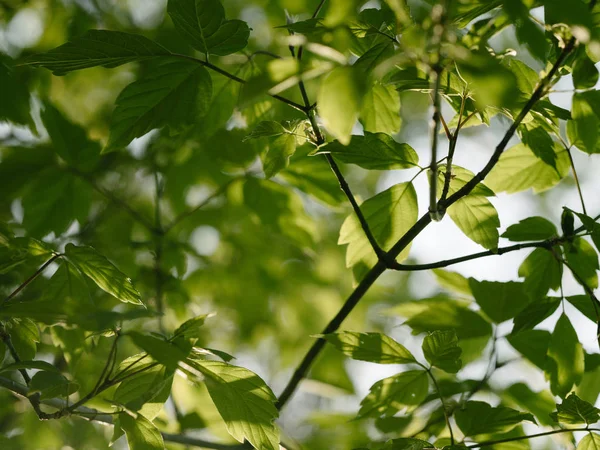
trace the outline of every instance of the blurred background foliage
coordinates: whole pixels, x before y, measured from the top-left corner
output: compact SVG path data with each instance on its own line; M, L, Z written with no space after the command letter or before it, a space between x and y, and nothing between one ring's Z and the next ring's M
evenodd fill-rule
M120 90L152 67L133 63L113 69L93 68L57 77L46 71L16 66L13 80L2 80L0 112L12 123L0 125L0 220L9 225L0 231L0 238L13 234L40 239L59 252L69 243L93 246L132 279L149 309L146 316L124 322L126 330L171 331L190 317L217 312L202 330L200 345L234 354L236 364L255 370L278 394L316 335L338 311L354 283L351 271L345 268L344 247L336 245L341 224L351 211L324 158L306 158L310 145L300 147L289 167L272 179L263 179L260 158L266 150L263 140L243 140L259 121L304 119L301 113L264 95L257 98L253 91L213 72L214 95L208 116L183 133L153 132L133 142L126 150L80 161L67 150L73 146L94 156L107 141L111 113ZM180 54L192 53L165 13L166 0L0 0L0 64L54 48L90 29L101 28L141 34ZM403 417L351 422L366 387L383 373L364 363L353 362L327 347L281 421L284 437L301 442L305 449L349 449L389 435L403 425ZM35 316L41 332L37 338L37 357L66 368L83 392L91 389L110 351L110 342L99 332L122 317L103 317L101 311L131 312L135 310L94 287L90 304L82 312L66 301ZM286 11L293 21L309 19L319 0L232 0L225 2L227 17L245 19L252 29L249 45L243 52L217 59L219 66L245 79L268 70L274 61L260 50L288 57ZM393 308L418 299L439 295L460 296L461 278L405 273L385 274L343 324L346 330L388 331L411 349L417 342ZM0 447L4 449L106 449L112 430L77 418L40 422L28 404L0 389ZM177 410L168 402L157 419L167 431L201 430L198 435L227 438L226 430L205 389L176 376L172 393ZM400 97L401 128L394 138L412 144L426 162L430 97L427 93L403 91ZM347 166L343 169L357 197L367 200L392 182L393 174ZM535 57L537 41L510 28L491 41L498 53L516 48L518 57L539 71L546 64ZM359 39L343 27L311 38L355 59L377 38ZM48 258L42 251L0 271L0 294L5 297ZM325 5L323 16L329 25L353 21L361 8L384 6L376 2L333 0ZM481 150L473 144L476 140L493 146L507 122L496 118L482 140L476 130L466 129L462 161L482 162ZM489 358L488 333L482 340L472 339L470 352L464 347L463 363L483 357L468 374L470 379L482 374ZM520 201L531 211L556 211L557 194L545 194L532 199L500 200L507 210ZM19 294L22 302L34 301L48 295L44 288L54 266ZM437 244L456 256L464 253L463 242L440 238ZM428 17L432 2L410 1L414 17ZM418 260L434 261L438 254L427 246L417 249ZM119 347L119 361L136 352L133 345L124 339ZM317 98L320 79L306 81L309 98ZM573 198L574 182L567 178L558 188ZM308 54L302 64L319 66L323 61ZM290 88L287 97L301 104L300 92ZM90 404L102 409L110 391ZM60 314L72 315L74 323L58 321ZM491 77L486 83L501 83L503 75ZM195 209L217 191L218 195L202 208ZM520 377L527 377L531 370L523 364ZM523 401L523 394L516 393L512 404ZM510 448L529 448L524 441ZM499 377L517 377L510 370ZM478 2L461 2L468 9ZM495 396L510 398L498 389ZM166 234L155 232L167 225ZM413 46L420 49L419 35ZM120 440L113 447L125 448Z

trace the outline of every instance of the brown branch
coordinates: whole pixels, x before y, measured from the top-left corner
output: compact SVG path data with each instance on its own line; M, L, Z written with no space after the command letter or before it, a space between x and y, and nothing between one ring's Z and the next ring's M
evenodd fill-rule
M438 209L444 210L468 194L483 180L496 164L519 125L538 100L542 98L552 79L575 45L574 37L567 44L548 73L540 82L529 101L525 105L523 109L509 128L486 165L477 175L446 200L438 203ZM367 274L347 299L337 314L320 334L326 334L335 332L372 285L386 269L386 263L380 259ZM312 364L323 348L326 341L322 338L318 338L313 344L300 363L279 398L277 404L278 409L282 409L289 400L308 371ZM432 221L429 211L419 219L396 243L387 253L388 258L396 258Z

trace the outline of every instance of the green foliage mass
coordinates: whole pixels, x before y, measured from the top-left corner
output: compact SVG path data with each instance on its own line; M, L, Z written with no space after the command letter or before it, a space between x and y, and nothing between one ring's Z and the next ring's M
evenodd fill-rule
M598 340L582 340L600 331L600 303L597 297L600 242L600 215L585 206L598 192L598 179L580 181L576 166L600 153L600 100L598 62L600 58L600 4L594 0L272 0L172 0L157 2L13 0L0 2L0 449L129 449L402 450L489 448L500 450L539 448L598 449L600 444ZM510 280L445 269L452 265L492 258L520 251ZM422 244L442 221L464 236L464 241L443 240L445 260L434 251L421 263ZM516 219L500 205L523 200L527 212ZM556 105L554 93L565 92L570 100ZM465 255L467 243L478 250Z

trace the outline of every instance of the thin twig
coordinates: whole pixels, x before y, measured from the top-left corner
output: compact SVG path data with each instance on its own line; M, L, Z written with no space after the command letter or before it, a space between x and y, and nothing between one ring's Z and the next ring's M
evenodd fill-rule
M525 440L562 433L568 432L589 431L600 431L600 429L590 428L569 428L553 430L536 434L523 436L519 436L501 439L496 440L486 441L480 443L468 445L467 448L481 448L503 443L510 442Z
M433 383L438 396L441 402L446 423L450 436L451 445L454 445L454 437L453 430L451 426L450 419L448 412L448 409L446 403L436 379L433 374L430 368L423 366L427 372Z
M14 290L9 296L5 298L1 304L9 301L13 298L22 290L38 277L47 267L57 259L65 255L57 253L55 254L47 261L32 275Z
M556 238L548 240L514 245L486 251L479 252L464 256L435 262L426 264L402 264L394 263L391 268L392 270L401 271L420 271L446 267L452 265L488 256L496 256L515 251L528 248L550 248L563 240Z
M231 179L221 186L210 195L204 200L194 207L178 215L171 223L167 225L163 228L163 232L166 234L182 221L188 217L192 215L205 206L213 200L224 193L231 184L236 181L247 176L246 174L244 177L239 177Z
M452 177L452 164L460 130L462 126L462 121L466 99L466 93L463 92L459 114L458 123L454 133L449 138L449 144L445 175L444 176L444 184L440 198L440 202L444 202L448 194ZM445 213L445 210L440 213Z

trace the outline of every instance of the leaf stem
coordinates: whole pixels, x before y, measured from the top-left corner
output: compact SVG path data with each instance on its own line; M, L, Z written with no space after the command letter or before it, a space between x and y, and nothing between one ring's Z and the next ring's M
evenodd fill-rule
M450 436L451 445L455 444L454 436L452 427L450 422L450 418L447 406L436 379L433 374L431 368L425 368L434 385L437 394L441 402L443 410L444 416L448 430L449 430Z
M574 178L579 196L581 202L582 208L584 214L587 215L586 207L585 204L580 184L577 172L572 155L570 147L565 146L565 148L569 157L569 159Z

